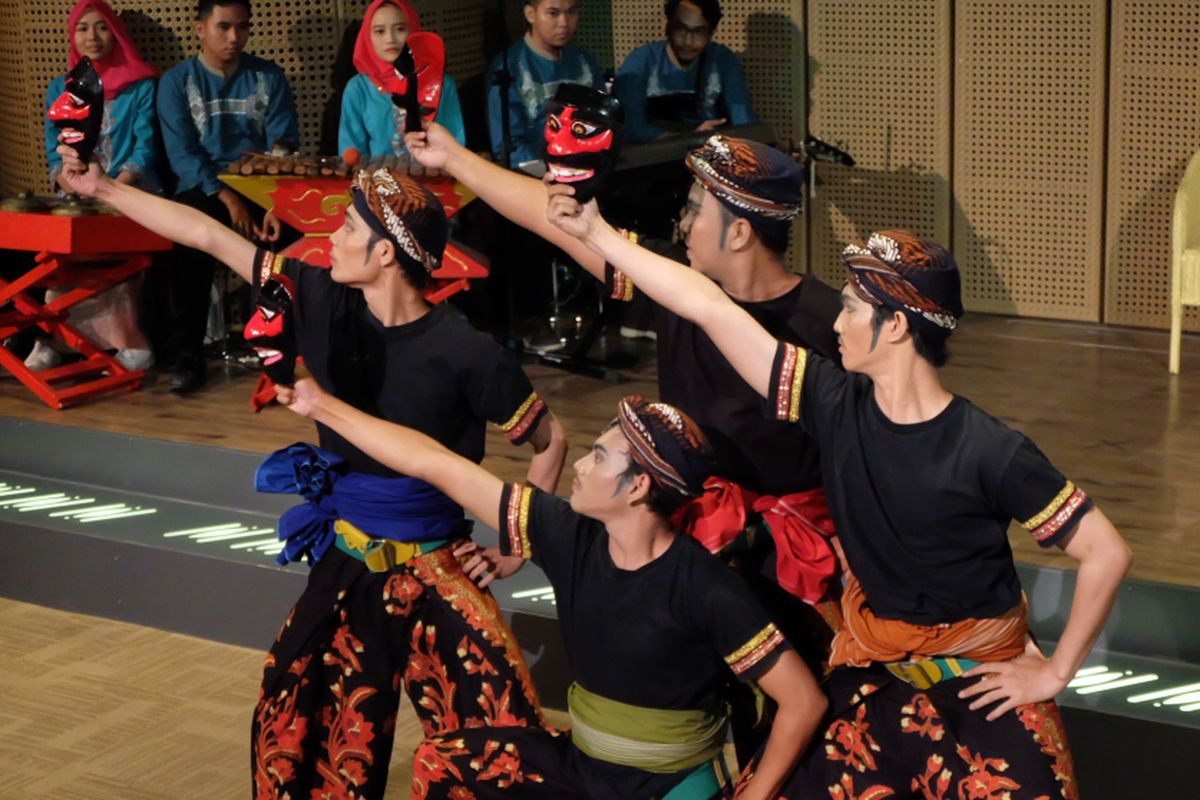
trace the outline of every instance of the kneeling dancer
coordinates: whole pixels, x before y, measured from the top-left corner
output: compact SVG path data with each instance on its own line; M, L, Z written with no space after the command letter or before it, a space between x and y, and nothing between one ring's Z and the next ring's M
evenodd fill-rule
M755 775L743 789L743 798L769 798L796 762L820 720L826 705L813 677L740 580L693 540L676 534L668 522L671 509L700 490L712 464L707 444L695 423L672 407L630 396L619 404L618 417L595 441L590 453L577 461L570 502L528 486L509 485L419 433L371 417L327 395L307 380L281 392L281 400L390 466L438 487L500 533L502 552L531 559L544 570L554 588L565 647L577 682L568 690L572 729L570 738L535 729L474 728L428 737L419 748L414 769L414 791L421 797L475 798L572 798L706 800L731 792L719 761L727 727L720 689L731 674L744 681L755 680L780 706Z

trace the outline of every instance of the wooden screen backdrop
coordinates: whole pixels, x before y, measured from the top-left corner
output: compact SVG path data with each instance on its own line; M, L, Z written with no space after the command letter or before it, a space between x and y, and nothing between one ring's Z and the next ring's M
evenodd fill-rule
M965 277L967 307L982 311L1092 321L1100 320L1103 207L1105 97L1105 0L1059 0L1033 3L959 0L955 13L954 194L955 210L952 243Z
M1108 120L1106 249L1104 319L1114 324L1169 328L1169 283L1171 219L1175 190L1192 154L1200 147L1200 2L1189 0L1138 2L1112 0L1110 60L1110 96ZM1200 330L1200 309L1185 310L1185 329Z
M808 213L811 271L837 287L845 280L840 255L847 242L864 240L873 230L901 227L945 243L949 240L951 21L949 4L935 0L810 0L808 6L808 60L811 107L808 126L815 137L844 145L858 162L856 168L817 164L818 194Z

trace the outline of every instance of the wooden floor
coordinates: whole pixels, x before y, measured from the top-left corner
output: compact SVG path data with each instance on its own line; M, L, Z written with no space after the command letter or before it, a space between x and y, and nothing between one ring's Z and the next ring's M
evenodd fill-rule
M264 653L123 623L58 611L0 599L0 676L4 684L4 700L0 705L0 800L219 800L250 795L249 725L261 674ZM421 736L418 720L406 700L399 713L387 800L409 797L412 753ZM547 712L552 724L566 725L564 713Z
M943 373L949 387L1029 435L1067 475L1091 493L1132 545L1135 554L1133 577L1200 586L1200 338L1185 338L1182 375L1171 377L1166 370L1167 337L1163 333L977 315L968 317L952 341L952 360ZM119 395L61 412L49 409L13 379L0 380L0 415L178 441L265 452L313 435L309 424L277 406L252 415L247 401L255 376L242 368L215 378L204 392L184 399L168 393L162 379L133 394ZM626 382L608 383L537 365L527 367L536 386L568 428L573 443L569 463L583 454L598 429L613 416L616 400L628 393L655 395L655 368L649 345L643 344L639 366L625 372ZM518 480L525 470L525 451L511 448L494 429L490 433L488 467L507 480ZM1042 551L1016 528L1011 537L1018 560L1064 566L1068 563L1056 550Z

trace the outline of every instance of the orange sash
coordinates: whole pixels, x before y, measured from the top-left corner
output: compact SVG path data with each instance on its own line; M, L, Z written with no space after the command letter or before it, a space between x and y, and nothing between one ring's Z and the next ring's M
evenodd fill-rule
M867 598L858 580L849 571L842 597L843 624L833 640L830 666L867 666L872 663L883 663L941 656L961 657L981 662L992 662L1009 660L1023 654L1028 631L1027 602L1023 595L1020 604L995 618L971 619L935 625L921 625L877 617L867 605Z

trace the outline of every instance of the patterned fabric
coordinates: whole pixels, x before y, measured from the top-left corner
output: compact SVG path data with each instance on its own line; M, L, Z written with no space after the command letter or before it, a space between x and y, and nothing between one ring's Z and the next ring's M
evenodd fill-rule
M546 405L534 391L522 404L508 421L499 425L501 430L509 440L515 444L522 444L537 426L538 423L547 412Z
M418 746L414 760L411 797L415 800L565 800L592 800L583 779L572 763L570 736L542 728L482 727L427 738Z
M865 245L848 245L843 252L842 259L850 272L855 291L865 301L902 311L927 337L937 341L944 340L954 330L963 314L959 271L953 256L938 244L918 238L908 231L897 230L873 233Z
M757 664L765 657L776 649L784 640L782 633L778 630L773 622L767 626L738 649L723 658L735 675L739 676Z
M402 171L386 168L379 168L374 170L358 170L353 177L351 195L354 206L367 224L380 236L389 240L398 248L397 256L406 257L429 273L440 265L446 243L447 233L445 212L439 200L431 191Z
M831 703L827 726L779 792L779 800L826 797L836 800L859 800L863 798L913 797L925 800L984 800L988 798L1059 798L1077 800L1079 796L1071 755L1057 705L1051 701L1021 706L988 723L985 710L973 711L957 695L972 679L955 678L920 691L877 667L870 669L841 668L833 671L826 689ZM747 766L738 789L743 789L756 768L761 753Z
M803 207L804 173L794 160L779 150L757 142L728 136L714 135L708 139L704 146L689 153L685 162L698 181L736 216L748 219L755 227L787 228Z
M524 728L548 738L524 658L492 595L480 590L467 578L449 546L414 559L387 573L371 573L359 562L334 549L312 571L309 582L268 655L252 729L253 792L256 800L291 798L383 798L401 689L408 694L426 735L414 766L414 797L446 796L461 800L472 795L439 794L430 787L449 776L435 756L466 729ZM512 781L515 751L487 752L482 749L469 751L481 770L507 771L501 781Z
M672 406L662 403L647 403L643 397L634 395L624 398L618 405L618 424L630 444L630 457L648 471L655 484L661 489L686 497L692 497L702 491L704 480L710 475L715 464L708 444L702 432L689 417Z
M909 623L902 620L877 616L872 610L862 586L851 572L847 572L842 597L843 626L836 635L831 648L830 663L834 666L866 666L872 662L892 662L938 656L956 656L984 662L1006 661L1017 657L1023 653L1028 632L1028 606L1023 595L1020 603L997 617L964 619L956 622L927 625Z
M774 419L791 422L799 422L801 414L801 403L803 382L809 354L807 350L782 341L778 346L770 380L771 393L767 397L772 406L772 414Z
M1040 543L1052 538L1062 530L1064 526L1074 521L1077 513L1088 501L1088 494L1068 480L1059 494L1037 515L1022 523L1023 527L1030 531L1034 539Z
M529 559L534 556L529 534L530 506L535 492L534 488L526 485L514 483L510 487L511 499L507 505L503 523L509 549L508 555Z

